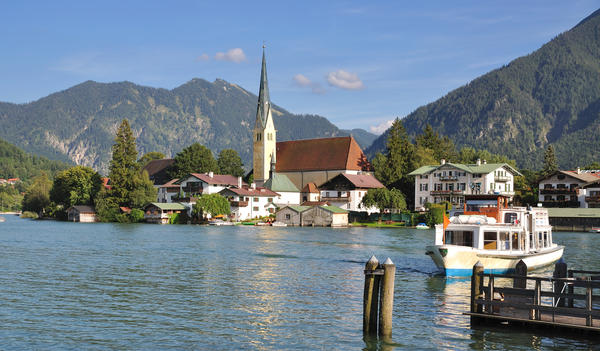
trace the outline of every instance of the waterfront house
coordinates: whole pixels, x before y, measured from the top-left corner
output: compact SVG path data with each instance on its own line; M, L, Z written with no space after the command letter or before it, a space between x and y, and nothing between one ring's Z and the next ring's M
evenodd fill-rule
M484 160L479 160L474 164L468 164L448 163L441 159L440 164L423 166L408 174L415 177L415 189L414 208L418 211L425 211L425 204L432 203L450 202L456 208L462 208L464 204L464 196L471 194L498 194L508 196L511 200L514 195L514 177L521 175L516 169L505 163L497 163L489 164Z
M539 194L538 198L540 203L545 207L583 208L589 207L585 199L587 193L593 191L591 186L589 192L581 190L587 184L591 184L600 179L600 171L581 170L579 168L573 171L569 170L558 170L544 177L539 180Z
M308 202L316 202L320 201L320 192L316 184L312 182L308 182L304 187L301 192L301 203Z
M272 172L268 180L264 183L264 187L280 195L274 198L274 202L277 207L281 207L289 205L300 205L300 192L298 188L292 183L286 175L280 174L276 172Z
M166 203L173 202L173 198L177 196L181 190L180 186L176 182L180 179L176 178L162 185L158 186L157 199L158 202Z
M90 206L80 205L76 205L78 206L73 206L67 209L67 215L68 221L77 222L96 222L97 219L94 207Z
M277 207L274 203L274 199L279 196L279 194L263 187L256 187L254 183L249 187L245 186L239 187L232 187L223 189L218 193L220 194L229 200L231 213L230 215L231 219L239 221L244 220L267 216L275 212Z
M364 212L370 213L379 211L376 207L366 208L360 204L369 189L384 188L384 185L379 182L375 177L369 174L351 174L341 173L319 186L320 196L320 200L324 201L349 211Z
M598 180L593 181L581 186L581 192L580 190L581 195L578 196L579 201L583 208L600 208L600 179L596 179Z
M180 214L184 212L188 212L189 208L181 203L162 203L157 202L148 204L144 208L144 217L145 221L149 223L168 224L170 217L174 214Z
M191 208L196 202L199 196L218 193L222 190L226 188L237 186L241 187L246 185L241 178L229 175L223 175L210 173L191 173L175 181L171 181L167 183L165 188L159 187L159 197L158 201L165 200L168 202L176 202L185 203Z
M314 206L301 213L301 226L329 226L333 227L348 226L348 211L336 206Z
M301 226L302 223L301 218L302 213L312 207L310 206L289 205L291 206L286 206L280 209L276 213L276 221L284 223L290 226Z

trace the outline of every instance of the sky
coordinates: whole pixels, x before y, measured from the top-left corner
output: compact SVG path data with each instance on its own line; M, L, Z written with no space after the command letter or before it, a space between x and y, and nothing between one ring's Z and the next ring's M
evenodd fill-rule
M258 93L262 45L266 46L267 67L271 101L293 113L322 115L342 129L361 128L381 134L395 117L404 117L422 105L432 102L483 74L500 67L521 56L531 53L562 32L568 30L600 7L599 0L462 1L158 1L30 1L2 1L0 14L0 102L27 103L89 80L104 82L128 81L145 86L172 89L196 77L212 81L218 78L237 84L254 93Z

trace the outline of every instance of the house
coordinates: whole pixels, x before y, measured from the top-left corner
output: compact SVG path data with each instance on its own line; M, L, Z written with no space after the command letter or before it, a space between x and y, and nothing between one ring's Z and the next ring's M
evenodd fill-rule
M144 208L144 217L145 221L149 223L168 224L170 217L174 214L180 214L184 212L188 212L189 208L183 204L179 203L162 203L156 202L148 204Z
M259 186L264 186L271 175L272 164L275 164L275 173L287 176L297 189L302 189L309 183L321 184L342 173L357 174L372 171L372 167L361 149L352 136L287 141L277 142L276 131L273 120L268 87L265 53L263 52L257 113L253 133L253 174L255 183Z
M234 220L244 220L267 216L275 212L277 207L274 203L274 199L279 196L279 194L263 187L256 187L254 183L249 187L237 187L225 188L218 193L225 197L229 200L231 212L230 217Z
M361 204L363 198L369 189L384 188L384 185L379 182L375 177L369 174L351 174L341 173L330 180L319 186L320 192L320 197L321 201L326 201L332 205L342 208L349 211L366 212L377 212L378 208L364 208Z
M318 206L300 206L290 205L292 206L287 206L277 211L276 216L276 221L285 223L290 226L329 226L336 227L348 225L348 211L347 211L336 206L326 206L322 205Z
M314 206L301 213L301 226L329 226L333 227L348 226L348 211L345 210L336 206Z
M181 178L174 183L180 186L181 190L188 196L193 196L207 194L215 194L226 188L233 187L242 187L247 185L241 178L230 175L226 175L214 174L212 171L207 173L191 173Z
M276 221L284 223L290 226L300 226L302 222L301 221L301 214L305 211L311 208L311 206L288 205L282 208L276 212Z
M18 178L10 178L6 180L8 185L13 185L17 183L22 181Z
M67 213L68 221L79 222L96 222L97 219L94 207L90 206L80 205L76 205L78 206L73 206L67 209Z
M264 183L264 187L270 190L279 194L274 200L275 205L279 207L290 205L300 205L300 191L289 179L286 175L280 174L276 172L272 172L268 180Z
M581 206L579 207L588 208L600 208L600 179L593 181L582 186L580 186L581 190L578 199Z
M180 186L176 182L180 179L176 178L162 185L158 186L157 199L158 202L165 203L173 202L173 198L177 196L181 190Z
M150 179L156 187L157 186L167 183L171 178L168 174L169 167L170 168L174 162L174 159L161 159L149 161L141 170L147 172Z
M516 169L505 163L497 163L489 164L484 160L479 160L474 164L468 164L448 163L441 159L440 164L423 166L408 174L415 177L415 191L414 206L415 210L425 210L425 203L440 203L446 201L452 203L453 207L462 208L464 204L464 196L471 194L499 194L508 196L512 199L514 195L514 177L521 175Z
M546 176L539 180L539 189L538 200L545 207L554 207L581 208L588 207L587 203L585 199L587 191L582 191L582 187L588 184L592 185L596 181L600 180L600 171L582 170L578 168L576 171L565 170L567 171L560 170Z
M308 202L316 202L320 201L320 192L318 188L314 182L309 182L302 188L301 195L301 203Z

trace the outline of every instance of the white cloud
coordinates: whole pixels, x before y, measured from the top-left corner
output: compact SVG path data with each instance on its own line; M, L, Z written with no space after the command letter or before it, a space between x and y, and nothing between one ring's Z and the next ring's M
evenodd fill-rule
M325 94L325 90L319 83L313 82L310 79L305 76L301 74L296 74L293 78L294 82L299 86L304 87L310 87L312 91L312 93L322 95L320 94Z
M243 62L241 61L246 61L246 56L242 49L240 48L234 48L229 50L225 53L221 52L217 52L215 55L215 59L221 61L228 61L238 63Z
M340 69L340 70L333 72L328 73L327 78L328 83L333 86L343 89L350 90L359 90L364 88L364 85L356 73L351 73Z
M382 134L388 129L391 127L394 121L395 120L389 120L383 122L378 125L369 127L371 133L377 134L378 135Z
M203 54L197 57L197 61L209 61L210 59L209 55L205 53L203 53Z
M305 76L301 74L296 74L293 78L293 79L298 85L303 87L310 86L312 82L311 81L310 79Z

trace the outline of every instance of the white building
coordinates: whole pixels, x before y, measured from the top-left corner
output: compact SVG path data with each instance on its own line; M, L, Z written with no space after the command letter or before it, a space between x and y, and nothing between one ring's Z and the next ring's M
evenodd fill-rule
M278 207L282 207L290 205L300 205L300 191L289 179L286 175L281 174L272 171L270 176L268 180L264 183L264 187L270 190L279 194L274 200L275 205Z
M511 198L514 194L514 177L522 174L506 163L487 164L485 159L482 163L479 159L476 164L463 164L447 163L443 159L439 165L423 166L408 174L415 177L415 210L424 210L426 203L438 203L446 201L452 203L454 207L462 207L464 203L464 195L475 194L501 194Z
M364 208L361 204L363 198L369 189L380 188L384 188L384 185L379 182L375 177L369 174L353 174L341 173L331 179L320 186L320 200L325 201L334 206L350 211L368 212L369 213L378 211L378 208Z
M230 201L231 217L234 220L244 220L267 216L275 212L276 206L273 199L278 198L279 194L268 189L260 187L255 187L253 183L251 187L233 187L224 189L219 193Z
M580 202L583 206L581 207L588 208L600 208L600 179L599 179L582 186L581 196L579 198Z
M582 188L587 184L600 180L600 171L580 170L579 168L574 171L565 171L559 170L543 178L539 182L539 192L538 201L545 207L556 207L585 208L589 206L586 200L586 195L593 191L592 188L586 189Z

